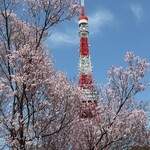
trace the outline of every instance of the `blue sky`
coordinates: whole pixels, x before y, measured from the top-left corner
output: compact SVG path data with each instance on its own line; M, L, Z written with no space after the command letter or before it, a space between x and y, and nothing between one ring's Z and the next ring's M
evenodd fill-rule
M89 33L90 31L89 40L91 54L91 58L93 67L93 75L94 79L102 85L106 83L108 76L107 72L109 68L113 65L118 66L122 65L125 66L124 56L127 50L134 51L136 55L140 56L142 58L146 58L150 63L150 10L149 8L150 4L150 0L100 0L85 0L85 7L86 15L89 19ZM78 25L78 17L76 17L70 21L65 22L58 24L53 33L49 38L47 42L48 46L52 50L53 59L55 63L55 68L62 71L66 73L68 78L75 78L77 81L78 75L78 64L79 56L78 52L79 48ZM138 95L138 98L141 99L150 100L150 87L146 91ZM150 81L150 72L144 79Z

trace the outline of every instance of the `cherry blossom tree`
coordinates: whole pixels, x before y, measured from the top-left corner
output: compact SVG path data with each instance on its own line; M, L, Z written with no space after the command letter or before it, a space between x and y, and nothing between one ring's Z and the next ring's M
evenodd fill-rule
M0 126L1 148L2 149L8 148L13 150L34 149L41 149L47 143L46 139L48 139L49 143L48 149L52 149L56 140L60 138L64 131L71 126L78 113L77 105L78 105L79 98L77 89L72 82L67 81L66 76L64 73L56 71L53 67L53 63L50 59L49 53L45 50L44 41L48 35L48 30L56 25L61 21L68 20L78 14L78 6L77 1L73 0L70 1L66 0L26 0L22 1L16 0L1 0L0 3L0 107L1 111L0 116Z
M146 60L136 56L133 52L127 52L125 56L125 60L128 64L128 66L125 70L121 67L116 67L112 66L108 72L110 76L108 79L108 83L103 87L99 88L99 109L96 117L92 119L86 120L78 120L76 130L74 130L76 139L75 137L72 142L73 149L94 150L110 150L108 149L122 150L131 148L132 146L141 145L149 145L148 139L149 135L149 131L147 127L147 112L141 107L141 103L139 103L134 100L134 96L138 93L143 91L148 84L142 80L145 75L148 71L149 64ZM78 131L78 136L76 136L77 134Z
M99 95L99 105L95 119L90 119L82 120L78 115L80 103L80 93L72 82L67 81L65 74L54 69L52 60L50 59L50 55L45 46L45 40L48 36L52 28L62 21L69 20L73 17L78 14L78 4L76 0L1 0L0 3L0 136L1 140L0 145L2 149L23 150L27 149L32 150L38 149L43 150L65 150L69 149L80 150L96 150L113 149L117 150L126 149L130 147L139 145L142 146L148 145L150 135L147 126L147 114L134 99L135 94L143 91L147 85L143 80L149 65L146 60L135 56L133 52L126 52L125 60L128 64L128 68L116 67L112 66L108 72L110 76L106 85L98 89Z

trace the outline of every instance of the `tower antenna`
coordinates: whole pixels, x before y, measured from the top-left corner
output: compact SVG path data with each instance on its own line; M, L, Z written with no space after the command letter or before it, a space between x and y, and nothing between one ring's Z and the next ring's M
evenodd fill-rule
M84 6L84 0L81 0L81 6Z
M85 13L84 6L84 0L81 0L81 10L82 8L81 13L83 17Z

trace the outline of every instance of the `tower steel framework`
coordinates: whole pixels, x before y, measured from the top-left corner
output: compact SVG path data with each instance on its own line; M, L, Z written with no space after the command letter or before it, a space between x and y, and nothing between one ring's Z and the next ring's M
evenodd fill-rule
M90 54L90 49L88 41L89 32L88 31L88 17L86 16L85 15L84 0L81 0L81 15L78 20L79 30L80 43L79 58L79 67L78 65L79 75L78 86L81 91L82 95L81 108L81 112L80 117L83 118L92 118L96 115L97 99L97 93L94 86L93 75L92 77L93 68L91 63Z

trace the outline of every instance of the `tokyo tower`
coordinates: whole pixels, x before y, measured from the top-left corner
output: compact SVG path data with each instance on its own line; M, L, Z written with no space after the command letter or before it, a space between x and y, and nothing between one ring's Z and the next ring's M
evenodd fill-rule
M97 101L97 93L95 89L92 75L93 69L92 71L92 66L90 56L90 50L88 42L88 38L89 34L88 29L88 18L85 14L84 4L84 0L81 0L81 15L78 20L79 30L80 43L79 58L79 64L78 68L79 72L78 86L81 91L82 96L81 105L81 110L80 117L83 118L91 118L95 117L96 113Z

